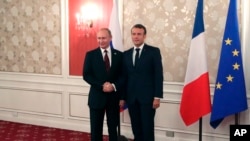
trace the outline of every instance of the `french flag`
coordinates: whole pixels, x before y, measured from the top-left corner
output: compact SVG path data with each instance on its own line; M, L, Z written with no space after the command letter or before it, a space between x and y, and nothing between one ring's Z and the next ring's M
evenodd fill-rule
M204 31L203 10L203 0L199 0L198 2L195 19L193 32L189 53L187 67L184 85L181 101L180 108L180 114L184 122L187 126L192 124L197 121L203 116L211 112L210 88L209 85L209 76L207 66L206 54L205 43Z

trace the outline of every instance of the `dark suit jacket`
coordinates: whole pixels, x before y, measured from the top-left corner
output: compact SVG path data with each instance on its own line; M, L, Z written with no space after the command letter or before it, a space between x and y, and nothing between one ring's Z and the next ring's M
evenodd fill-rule
M136 66L137 67L134 67L133 62L133 52L134 48L133 47L130 49L124 52L124 59L123 63L124 75L127 79L126 88L126 94L123 98L127 101L128 104L133 102L137 99L140 103L149 104L153 102L154 97L157 97L162 98L163 96L163 70L160 51L158 48L150 46L146 44L145 44L141 52L140 58Z
M102 91L103 87L102 88L103 83L107 81L115 84L116 86L116 82L121 73L122 65L122 52L119 51L112 48L111 49L111 60L112 58L110 71L108 74L105 68L105 65L102 54L101 50L98 46L98 48L91 51L87 52L84 63L83 74L83 78L89 85L90 83L90 88L88 102L89 107L98 109L100 108L104 108L107 103L108 100L110 104L114 104L114 106L118 106L119 100L120 94L119 96L119 91L110 93L109 94L105 93Z

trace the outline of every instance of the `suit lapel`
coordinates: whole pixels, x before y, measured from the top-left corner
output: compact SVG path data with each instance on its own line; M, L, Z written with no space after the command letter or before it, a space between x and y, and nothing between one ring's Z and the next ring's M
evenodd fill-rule
M130 66L133 68L134 68L133 57L133 49L134 48L130 49L128 55L129 55L128 57L129 61L128 59L129 65Z
M98 58L96 58L98 61L96 65L102 65L101 69L102 67L103 69L102 68L103 72L108 73L106 72L105 61L104 63L102 52L100 48L97 50L97 56L96 57Z
M116 65L115 61L117 61L116 57L117 53L114 49L111 49L111 70L113 67L115 63Z

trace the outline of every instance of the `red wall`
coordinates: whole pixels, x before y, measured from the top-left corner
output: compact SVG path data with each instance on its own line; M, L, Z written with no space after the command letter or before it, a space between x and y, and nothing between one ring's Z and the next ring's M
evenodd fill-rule
M90 50L98 47L97 41L96 38L96 33L98 30L100 28L109 26L109 21L112 8L113 4L112 1L114 0L68 0L69 10L69 75L81 76L82 74L83 64L86 52ZM102 17L98 19L93 21L93 26L90 30L90 33L88 37L83 34L84 33L76 29L76 13L79 13L80 11L81 6L87 3L88 2L94 2L100 9L102 13ZM94 12L96 11L89 11L88 15Z

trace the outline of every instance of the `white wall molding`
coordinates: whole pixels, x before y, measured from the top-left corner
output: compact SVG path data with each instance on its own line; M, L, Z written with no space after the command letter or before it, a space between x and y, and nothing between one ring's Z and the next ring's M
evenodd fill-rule
M8 79L9 75L9 74L0 79L0 101L19 101L10 103L11 105L0 104L0 119L18 122L28 123L38 125L48 126L89 132L89 113L87 103L89 87L81 78L67 78L70 79L76 79L74 80L66 80L62 77L50 77L42 75L28 75L20 76L23 74L17 74ZM198 122L188 127L185 126L179 114L179 108L183 84L181 83L174 83L164 82L164 97L161 102L161 107L157 110L155 122L156 126L155 129L157 141L164 140L184 140L188 141L197 137ZM223 122L219 128L215 130L210 127L209 122L210 115L208 115L203 118L203 134L204 138L208 138L207 141L219 140L224 141L228 140L228 135L229 125L234 122L234 117L229 117ZM121 125L122 133L127 136L132 138L130 120L127 109L121 115ZM249 123L249 112L248 111L241 113L241 123ZM34 98L40 99L49 103L44 105L43 102L32 103L32 100L38 100ZM25 107L15 108L20 105L27 104L28 100L30 107ZM107 133L106 121L103 133ZM57 108L53 109L52 104L56 104ZM36 78L43 79L40 83ZM33 79L23 79L27 76ZM70 83L64 81L73 81L74 83ZM74 82L81 81L81 84ZM170 137L171 134L174 134L174 137ZM181 137L185 134L186 138Z

